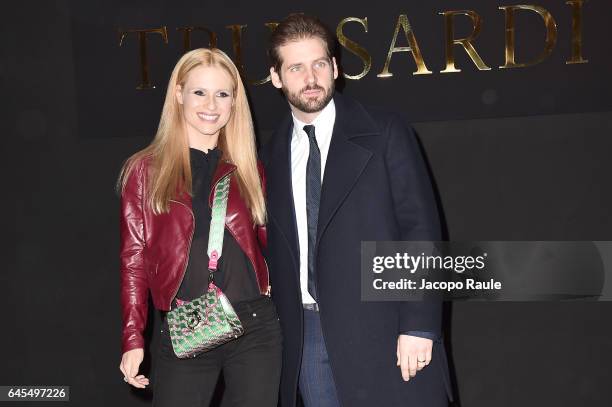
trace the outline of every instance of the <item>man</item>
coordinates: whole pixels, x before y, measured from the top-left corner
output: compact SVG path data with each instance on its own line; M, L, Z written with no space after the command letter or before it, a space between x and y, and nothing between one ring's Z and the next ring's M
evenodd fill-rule
M301 14L293 14L283 20L272 35L269 52L272 64L270 71L273 85L285 92L291 111L261 153L267 175L268 205L268 261L274 296L284 333L284 348L280 398L282 407L295 407L298 388L306 407L329 407L446 406L450 395L446 359L441 340L441 302L360 302L360 241L391 240L435 240L440 238L436 206L430 182L413 132L395 115L365 108L355 101L333 92L338 71L333 53L334 38L318 19Z

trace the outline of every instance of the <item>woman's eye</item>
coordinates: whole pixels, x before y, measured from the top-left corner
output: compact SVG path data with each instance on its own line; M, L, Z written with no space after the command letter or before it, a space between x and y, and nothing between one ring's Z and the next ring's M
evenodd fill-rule
M193 93L196 94L198 96L204 96L204 92L200 90L197 90Z
M231 95L227 92L220 92L219 91L218 96L223 98L228 97Z

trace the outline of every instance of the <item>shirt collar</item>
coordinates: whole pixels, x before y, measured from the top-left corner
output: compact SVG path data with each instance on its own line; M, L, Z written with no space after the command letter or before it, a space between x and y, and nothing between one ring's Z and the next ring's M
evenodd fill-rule
M315 126L315 130L318 129L317 134L321 134L320 133L321 128L326 126L333 125L335 118L336 111L334 102L333 97L330 101L315 119L310 124ZM308 124L303 122L296 117L293 112L291 112L293 121L294 129L294 134L305 134L303 131L303 127Z
M212 162L216 162L220 155L220 150L216 147L205 152L191 147L189 148L190 154L190 159L192 168L198 168L202 167L207 166Z

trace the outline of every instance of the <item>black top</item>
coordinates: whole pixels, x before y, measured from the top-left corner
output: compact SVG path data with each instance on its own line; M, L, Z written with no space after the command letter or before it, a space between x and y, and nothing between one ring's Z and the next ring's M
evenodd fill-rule
M212 179L221 155L220 151L216 148L205 153L200 150L190 148L190 158L192 174L192 188L193 194L192 205L195 218L195 228L186 272L176 297L182 300L190 301L204 294L208 286L208 264L209 258L207 254L209 231L211 219L211 209L208 203ZM217 270L214 274L214 283L221 288L232 304L256 298L260 295L255 273L249 259L226 227L224 235L222 255L219 262Z

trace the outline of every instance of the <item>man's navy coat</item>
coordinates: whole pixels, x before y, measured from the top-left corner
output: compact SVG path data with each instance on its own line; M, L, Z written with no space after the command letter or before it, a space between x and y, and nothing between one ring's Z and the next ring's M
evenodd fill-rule
M392 406L429 407L446 405L449 386L446 357L441 341L434 342L432 363L408 382L404 382L396 362L397 333L413 330L433 332L441 336L441 302L361 302L360 253L361 241L408 240L440 240L439 222L431 183L412 128L405 126L399 116L382 111L367 109L353 99L335 94L336 117L323 180L319 213L316 250L317 289L323 333L340 401L344 407L383 407ZM292 194L290 147L293 123L290 113L267 144L261 150L260 155L265 167L267 182L268 236L267 259L270 272L273 298L277 305L284 336L283 364L280 397L282 407L295 407L302 343L302 311L299 272L299 250Z

